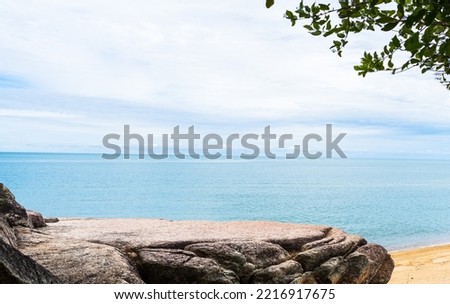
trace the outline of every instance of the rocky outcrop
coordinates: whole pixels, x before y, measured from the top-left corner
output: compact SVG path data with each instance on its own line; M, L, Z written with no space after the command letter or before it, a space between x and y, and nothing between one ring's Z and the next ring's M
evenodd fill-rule
M41 283L49 284L62 282L48 270L31 258L17 250L18 244L18 235L16 229L19 227L43 227L39 222L39 218L43 217L38 213L30 211L29 212L16 201L14 195L4 185L0 183L0 283L30 283L34 284Z
M385 267L385 263L389 263L390 258L386 250L382 246L374 244L367 244L357 249L349 255L346 260L348 264L347 270L342 279L342 283L368 283L372 282L381 284L382 280L376 276L380 268Z
M6 283L13 284L19 283L20 284L26 283L35 284L49 284L60 283L62 282L46 269L27 256L23 254L11 246L0 240L0 284Z
M18 226L28 226L28 216L25 208L16 202L14 195L10 192L8 188L1 183L0 184L0 215L5 218L8 223L11 227Z
M272 284L287 284L292 282L296 279L302 276L303 272L303 268L298 262L291 260L286 261L279 264L272 265L262 269L254 271L248 282L248 283L259 284L265 283Z
M0 214L0 240L9 245L13 247L17 247L17 239L15 233L13 229L8 223L5 217Z
M40 213L26 210L16 202L11 192L1 185L0 190L0 243L2 247L0 257L0 282L19 283L150 283L221 283L225 284L248 283L254 284L271 283L275 284L298 283L388 283L394 266L392 259L384 248L375 244L368 244L362 237L351 235L332 227L271 222L220 222L198 221L174 221L147 219L64 219L46 222Z
M75 244L72 252L67 253L67 260L76 256L75 251L85 249L78 242L117 249L125 256L125 268L132 277L139 277L146 283L276 283L387 283L394 267L389 255L383 247L373 244L368 244L362 237L347 234L339 229L329 227L270 222L224 222L174 221L143 219L63 219L58 222L39 229L39 236L32 230L24 242L24 231L18 242L21 250L62 278L58 268L61 262L58 255L66 252L64 248L71 248L62 240L69 240ZM64 278L67 282L91 282L83 277L84 267L74 268L69 271L76 273ZM100 276L99 281L106 280L100 273L103 266L96 267L89 265L92 276ZM118 278L117 282L133 282L133 280L121 278L122 269L107 276ZM96 259L92 255L100 249L93 249L86 259ZM50 247L54 254L42 255L43 250L47 252ZM33 240L38 240L39 245L32 245ZM98 274L92 274L95 268ZM81 265L86 262L76 262Z
M60 279L63 283L105 283L109 284L126 283L143 283L138 274L136 268L132 266L126 256L116 248L107 245L88 242L80 240L55 237L50 235L26 228L16 228L19 236L19 247L22 252L32 258L51 272Z
M143 279L147 283L154 283L158 284L171 283L206 283L228 284L239 283L239 279L235 273L222 267L214 259L198 257L192 252L176 249L146 249L138 250L138 267Z
M46 223L41 213L29 210L27 210L27 214L28 226L32 228L41 228L46 226Z

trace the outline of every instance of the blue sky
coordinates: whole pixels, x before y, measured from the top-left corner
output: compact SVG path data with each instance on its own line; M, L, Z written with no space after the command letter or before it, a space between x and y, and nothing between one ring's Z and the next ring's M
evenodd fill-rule
M281 1L268 11L263 0L231 1L128 1L3 1L0 12L0 151L103 152L102 139L106 133L120 133L125 123L138 133L169 134L176 124L186 129L193 124L201 133L260 133L267 124L276 131L300 136L313 132L323 132L325 124L332 123L338 132L349 133L343 143L346 153L360 157L389 156L450 157L450 95L431 75L423 75L417 70L394 76L387 73L380 73L361 78L352 70L364 50L376 50L386 39L385 34L373 33L353 37L342 58L329 51L330 41L311 36L282 18L285 8L295 8L297 1Z

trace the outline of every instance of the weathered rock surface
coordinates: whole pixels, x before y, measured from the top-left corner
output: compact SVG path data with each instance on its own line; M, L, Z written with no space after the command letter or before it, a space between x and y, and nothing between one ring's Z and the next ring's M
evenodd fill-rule
M49 282L84 283L255 283L388 283L394 266L392 259L384 248L375 244L369 244L362 238L331 227L271 222L221 222L199 221L175 221L148 219L62 219L58 221L45 221L41 214L26 210L16 202L10 191L0 183L0 241L2 246L0 256L0 282L15 283L44 283Z
M380 268L386 267L385 262L389 262L390 258L386 250L382 246L375 244L368 244L357 249L347 257L348 268L342 280L343 283L370 283L377 274ZM380 283L380 278L376 278L374 283Z
M11 227L18 226L28 226L28 218L26 210L23 206L16 202L14 195L10 192L8 188L1 183L0 184L0 213L6 220Z
M124 283L143 283L135 267L131 265L126 256L117 249L108 245L92 243L80 240L54 237L28 228L18 228L17 230L19 237L19 249L25 254L29 256L49 270L64 283L105 283L109 284Z
M28 226L32 228L39 228L47 226L45 221L41 213L33 211L27 210Z
M258 283L273 284L286 284L290 283L297 278L302 276L303 272L302 266L297 262L293 260L288 260L284 262L277 265L272 265L263 269L255 271L249 281L249 283L258 284Z
M131 265L136 268L142 280L147 283L384 283L388 281L394 266L384 248L374 244L369 244L362 238L331 227L268 222L226 222L176 221L141 219L63 219L38 230L52 238L76 240L91 243L107 245L126 253ZM55 273L57 267L50 265L53 259L43 261L33 253L37 249L25 244L26 252Z
M228 283L239 283L239 278L233 272L222 267L214 259L198 257L191 252L177 249L147 249L138 250L138 255L139 259L138 266L143 279L147 283Z
M13 247L17 247L17 239L13 229L8 223L5 217L0 214L0 240Z
M60 281L46 269L29 257L24 255L13 247L0 240L0 284L7 283L13 284L20 283L24 283L39 284L37 283L49 284L60 283Z
M43 283L48 284L62 282L48 270L29 257L17 250L18 240L15 229L18 227L27 227L30 223L27 212L24 207L17 203L14 196L4 185L0 183L0 283Z
M50 217L48 218L44 218L44 222L47 223L55 223L59 222L59 219L54 217Z

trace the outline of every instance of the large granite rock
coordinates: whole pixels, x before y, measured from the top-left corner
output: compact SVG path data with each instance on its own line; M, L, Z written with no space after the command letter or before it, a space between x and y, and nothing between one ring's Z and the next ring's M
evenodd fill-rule
M347 270L342 279L342 283L371 283L369 282L379 283L383 281L378 278L377 274L380 268L386 267L385 262L389 263L390 257L387 252L382 246L375 244L368 244L358 248L346 258L348 265Z
M262 269L254 271L248 282L249 283L257 284L261 283L270 284L287 284L293 282L296 278L301 277L303 273L303 269L301 265L297 262L293 260L288 260L276 265L272 265Z
M8 223L5 217L0 214L0 240L13 247L17 247L17 239L15 233L13 229Z
M361 237L348 234L338 229L325 226L253 221L242 222L177 221L146 219L65 219L46 222L40 213L27 210L17 203L13 195L4 185L0 183L0 283L217 283L276 283L388 283L394 267L392 259L384 248L375 244L369 244Z
M41 213L29 210L26 210L27 214L28 226L32 228L39 228L44 227L46 226L46 222L43 217Z
M46 284L62 283L58 279L42 266L37 263L32 259L30 257L26 256L8 244L0 240L0 284L8 283L9 284L24 283L37 284L41 283Z
M27 242L23 242L23 235L19 240L19 248L63 279L64 270L58 270L62 262L58 257L61 253L66 254L66 248L71 248L62 240L69 240L73 243L94 244L114 248L123 253L129 263L126 267L134 277L137 271L142 281L148 283L386 283L389 279L394 266L386 250L379 245L369 244L361 237L347 234L339 229L323 226L305 225L271 222L218 222L196 221L175 221L144 219L63 219L38 230L40 236L29 236ZM70 282L92 282L83 278L83 273L93 269L91 264L84 269L82 265L79 269L66 267L71 272L79 272L72 278L64 278ZM78 244L66 255L69 260L75 257L82 246ZM102 266L98 266L98 274L90 274L100 278L95 282L101 282L108 279L101 276ZM93 248L91 253L81 265L94 258L93 253L100 249ZM51 247L51 254L42 255L43 249ZM106 277L120 277L121 270ZM29 243L37 238L39 243L36 247ZM127 278L125 282L134 282Z
M11 227L16 226L28 226L28 216L25 208L18 203L16 201L14 196L7 187L0 183L0 215L4 215L3 216Z
M192 252L176 249L149 249L147 248L138 250L138 266L143 279L147 283L154 283L158 284L167 283L197 283L208 284L206 283L226 284L239 283L239 279L235 273L222 267L214 259L198 257Z
M16 228L19 236L19 249L24 253L45 267L55 275L60 280L65 283L103 283L107 284L128 283L143 283L135 267L131 265L126 255L117 249L108 245L94 243L81 240L62 238L56 237L27 228Z

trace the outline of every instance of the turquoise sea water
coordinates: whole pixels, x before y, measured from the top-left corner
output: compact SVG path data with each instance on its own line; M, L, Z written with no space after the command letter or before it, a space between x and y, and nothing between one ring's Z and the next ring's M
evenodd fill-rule
M0 153L0 181L10 188L19 202L29 209L40 211L46 216L67 217L111 217L219 220L264 220L331 225L364 236L368 241L380 243L390 249L394 249L439 243L450 242L450 160L378 160L348 159L290 160L182 160L172 159L160 161L152 160L129 160L111 161L101 159L100 155L82 154Z

